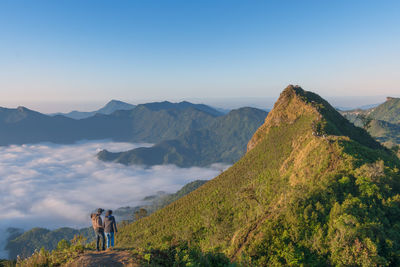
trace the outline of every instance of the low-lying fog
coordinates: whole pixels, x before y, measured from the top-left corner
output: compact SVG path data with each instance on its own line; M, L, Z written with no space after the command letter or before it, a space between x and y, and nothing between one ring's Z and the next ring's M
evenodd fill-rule
M57 145L48 143L0 147L0 248L5 245L5 237L4 232L9 226L27 229L34 227L56 228L64 226L75 227L84 227L90 225L89 213L96 208L114 209L125 206L134 206L140 203L143 197L153 194L159 191L174 192L190 181L198 179L209 179L216 176L224 166L215 165L208 168L180 168L171 165L148 168L137 166L126 166L114 163L107 163L97 160L96 153L102 149L106 149L110 151L122 151L141 146L148 146L148 144L140 144L120 143L105 141L98 141L94 142L82 142L72 145ZM0 258L6 254L0 252Z

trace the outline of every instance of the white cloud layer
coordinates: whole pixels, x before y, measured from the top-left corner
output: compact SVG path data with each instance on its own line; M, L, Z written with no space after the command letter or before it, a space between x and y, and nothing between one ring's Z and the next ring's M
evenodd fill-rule
M99 141L95 142L83 142L72 145L58 145L46 143L41 144L0 147L0 236L4 237L3 232L9 226L27 229L34 227L42 227L53 228L65 226L74 227L84 227L90 224L89 213L99 207L106 209L114 209L125 206L134 206L140 203L143 197L153 194L159 191L174 192L189 182L198 179L209 179L215 177L224 166L213 166L209 168L179 168L173 165L145 168L138 166L126 166L114 163L108 163L97 160L96 153L102 149L107 149L111 151L119 151L131 149L140 146L148 146L148 144L136 144ZM4 246L4 240L0 240L0 247Z

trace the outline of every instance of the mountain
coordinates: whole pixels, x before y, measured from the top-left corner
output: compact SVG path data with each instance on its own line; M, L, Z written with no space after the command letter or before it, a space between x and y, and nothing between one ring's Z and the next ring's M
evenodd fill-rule
M357 126L365 128L370 134L382 143L389 147L400 144L400 98L387 97L387 101L375 107L364 110L360 109L342 112L343 116L345 116L349 121L353 123Z
M400 159L372 138L365 130L356 127L339 114L331 105L314 93L308 92L297 86L288 86L281 94L273 109L248 143L248 152L229 169L191 193L149 216L120 228L117 245L122 249L136 248L148 251L162 251L182 241L204 253L222 253L234 261L247 266L398 266L400 262L400 172Z
M131 110L137 106L117 100L112 100L103 107L98 110L89 112L74 111L67 113L56 113L50 115L60 115L74 119L83 119L91 117L97 114L109 115L118 110ZM162 102L154 102L145 104L141 104L151 110L156 111L173 109L178 110L183 110L189 108L194 108L201 111L217 116L223 115L224 113L216 109L206 105L202 104L195 104L185 101L177 103L172 103L168 101L164 101Z
M239 159L243 155L246 150L246 144L255 131L262 123L267 113L261 110L253 108L241 108L230 112L226 115L217 117L209 124L202 128L190 129L175 139L163 141L149 148L137 148L129 151L117 153L113 153L106 150L99 152L98 158L104 161L112 161L128 165L134 164L145 165L151 165L174 164L181 167L196 166L206 166L216 162L233 163Z
M366 126L365 124L365 129L380 142L385 145L389 147L391 147L397 144L400 144L400 123L398 124L393 124L386 121L378 120L370 120Z
M190 129L194 129L201 128L209 124L214 120L215 116L192 107L184 109L177 108L157 109L153 109L146 104L138 106L132 110L126 111L119 110L109 115L104 115L98 114L95 116L80 121L87 130L87 135L94 139L98 139L111 138L116 141L139 142L143 142L156 143L161 141L175 138Z
M367 118L384 121L394 124L400 123L400 98L388 97L385 102L375 107L367 109L358 109L347 111L340 112L352 122L357 119Z
M0 145L18 144L27 143L34 143L38 142L49 141L57 143L64 142L68 143L77 140L77 136L70 131L75 127L76 121L72 119L61 116L57 116L51 117L23 107L19 107L15 109L0 108Z
M216 110L223 114L227 114L233 109L223 108L215 108Z
M118 110L109 115L101 114L97 114L89 118L77 120L65 117L60 115L54 116L50 116L21 107L14 109L0 108L0 145L35 143L42 142L65 143L72 143L81 140L88 140L111 139L115 141L136 142L146 142L157 143L166 140L176 138L188 130L202 128L212 123L219 113L211 108L209 108L210 113L206 112L206 108L202 105L186 103L168 103L162 106L158 103L151 103L139 105L131 110Z
M91 228L85 228L80 230L64 227L52 231L47 229L41 228L34 228L20 235L14 239L9 240L5 248L9 253L9 259L16 259L18 255L23 258L31 255L36 250L40 250L42 247L48 250L51 250L57 247L58 242L62 240L62 239L69 240L73 239L75 235L82 235L88 237L92 237L93 235ZM92 238L89 240L91 241L94 239Z
M96 112L96 113L105 114L107 115L112 113L118 110L130 110L134 108L136 106L134 105L117 100L112 100L109 102L103 107Z
M9 231L11 235L5 247L6 250L8 250L10 259L16 259L18 254L23 258L31 255L35 250L39 250L43 247L47 250L54 250L59 242L64 239L69 241L74 238L75 235L81 235L87 238L87 242L92 242L94 239L94 234L91 227L79 229L65 227L54 230L50 230L43 228L34 228L25 232L20 232L16 229L10 228ZM144 201L146 204L134 207L124 207L116 209L113 213L119 223L123 220L133 221L135 212L143 208L150 214L161 208L162 208L193 191L208 181L205 180L195 180L195 181L188 183L175 193L170 194L164 193L158 195L145 197Z
M378 103L376 104L371 104L360 106L359 109L364 110L371 109L376 107L380 105L382 103Z
M387 101L375 108L370 109L369 112L368 116L374 119L379 120L386 121L390 123L396 124L400 124L400 98L389 97L388 96Z
M164 110L174 109L179 110L184 110L188 108L193 108L207 113L215 116L219 116L223 115L223 113L214 108L211 107L203 104L195 104L185 101L177 103L173 103L166 101L162 101L164 102L155 102L151 103L143 104L144 105L151 110L155 111Z
M108 115L118 110L130 110L132 109L136 106L134 105L117 100L112 100L109 102L103 107L98 110L89 112L73 111L72 111L68 113L60 113L50 114L53 115L61 115L69 118L76 119L81 119L88 118L95 115L96 114L104 114Z

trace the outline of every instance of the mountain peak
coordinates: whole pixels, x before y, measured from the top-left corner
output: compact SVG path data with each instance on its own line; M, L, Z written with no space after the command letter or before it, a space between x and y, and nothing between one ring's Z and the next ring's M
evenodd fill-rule
M295 94L299 92L304 92L304 90L300 87L302 86L289 84L283 91L283 92L290 93L295 93Z
M346 136L364 145L375 148L379 147L379 143L374 140L363 130L355 126L348 121L341 115L326 101L318 95L312 92L306 91L299 86L289 85L283 90L273 108L266 118L265 122L256 132L248 144L247 150L249 151L254 148L257 144L261 142L272 127L278 127L293 123L301 117L306 116L312 121L310 125L310 133L317 137L321 136L324 137L329 135L338 136Z
M23 106L18 106L17 109L19 112L25 112L29 110L25 107Z
M127 104L124 102L119 100L113 99L109 101L106 105L113 104Z
M250 151L231 167L196 190L154 214L121 228L119 234L119 243L126 247L150 246L156 249L183 241L189 243L203 251L221 251L233 262L246 266L304 265L313 266L394 265L399 261L395 252L397 248L385 244L400 244L400 238L392 233L396 231L398 203L393 201L400 196L399 159L390 151L377 144L363 129L355 127L319 96L295 86L288 86L281 94L277 102L249 144Z
M118 110L129 110L135 108L135 105L130 104L119 100L112 99L112 100L108 102L105 106L98 110L93 113L97 113L104 114L108 115Z
M306 102L310 102L306 95L308 93L299 86L289 85L283 90L275 104L273 109L269 113L266 119L264 124L258 129L251 140L249 141L247 149L249 151L255 147L264 137L267 133L271 127L278 126L282 124L290 124L294 122L297 118L305 114L304 113L317 115L316 110L310 105Z

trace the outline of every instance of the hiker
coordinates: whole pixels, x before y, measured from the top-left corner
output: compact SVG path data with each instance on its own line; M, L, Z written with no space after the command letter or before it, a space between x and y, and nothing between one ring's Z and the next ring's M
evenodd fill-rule
M108 210L105 215L104 224L103 223L106 239L107 249L114 248L114 234L117 233L117 228L115 218L116 217L112 216L112 210Z
M91 216L92 223L95 234L97 238L97 245L96 247L97 251L100 251L99 246L100 238L102 241L102 250L105 250L105 242L104 227L102 222L101 215L102 214L104 210L100 208L97 211L97 213L92 213Z

